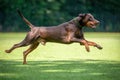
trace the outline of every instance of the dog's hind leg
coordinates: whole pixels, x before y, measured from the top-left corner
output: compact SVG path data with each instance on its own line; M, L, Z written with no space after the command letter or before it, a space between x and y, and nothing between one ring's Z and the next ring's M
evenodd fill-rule
M38 47L39 43L40 42L36 42L32 44L31 45L27 50L23 52L23 61L24 59L23 64L27 64L26 59L27 55L31 52Z
M15 49L20 47L24 47L25 46L30 45L31 41L32 41L32 37L29 36L29 33L28 33L24 40L21 42L17 44L14 44L9 50L5 50L6 53L10 53L11 52Z
M14 44L9 50L5 50L6 53L11 53L14 49L25 46L30 45L28 44L27 44L23 41L17 44Z

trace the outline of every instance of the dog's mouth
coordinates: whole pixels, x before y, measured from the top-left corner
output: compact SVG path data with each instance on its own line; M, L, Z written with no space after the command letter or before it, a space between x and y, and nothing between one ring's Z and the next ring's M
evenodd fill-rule
M96 28L96 26L100 23L98 22L89 22L88 21L87 26L91 28Z
M90 24L91 29L92 28L96 28L96 25L94 24Z

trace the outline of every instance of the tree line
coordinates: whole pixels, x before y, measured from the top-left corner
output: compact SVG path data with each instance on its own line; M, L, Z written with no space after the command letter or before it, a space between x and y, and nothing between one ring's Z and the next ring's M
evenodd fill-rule
M50 26L57 25L70 20L75 17L79 15L77 14L84 13L90 13L95 16L94 17L100 21L100 24L95 30L91 29L85 28L85 31L91 31L114 32L120 32L120 0L0 0L0 31L2 32L6 32L15 31L17 32L29 30L29 29L22 20L17 13L16 9L19 8L27 19L33 24L35 25L42 26L42 25L46 26Z

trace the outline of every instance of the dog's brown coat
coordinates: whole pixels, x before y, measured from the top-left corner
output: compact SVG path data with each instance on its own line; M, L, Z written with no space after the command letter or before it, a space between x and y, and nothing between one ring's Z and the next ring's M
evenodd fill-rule
M18 12L19 14L26 23L31 29L31 31L27 33L27 35L23 41L17 44L13 45L13 47L8 50L5 50L6 53L10 53L13 50L17 48L30 45L30 46L27 50L23 52L23 57L24 59L23 64L24 64L28 63L26 62L26 58L29 53L35 49L36 49L40 42L43 46L44 44L45 46L46 42L56 42L60 43L69 44L75 42L77 42L81 44L81 45L85 45L86 50L89 52L90 50L89 51L89 46L93 46L99 48L97 49L102 49L102 47L94 42L89 41L85 40L82 29L85 26L92 28L95 28L96 26L96 25L100 22L95 19L94 18L91 14L79 14L79 16L75 18L70 21L64 23L57 26L47 27L37 27L31 24L22 14L18 9Z

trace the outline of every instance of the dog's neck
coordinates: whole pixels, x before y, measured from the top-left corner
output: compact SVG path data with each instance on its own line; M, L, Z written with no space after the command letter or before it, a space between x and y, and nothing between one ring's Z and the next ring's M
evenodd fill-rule
M70 21L72 23L76 25L76 27L79 27L77 28L82 29L83 25L81 24L80 23L80 18L78 17L76 17Z

